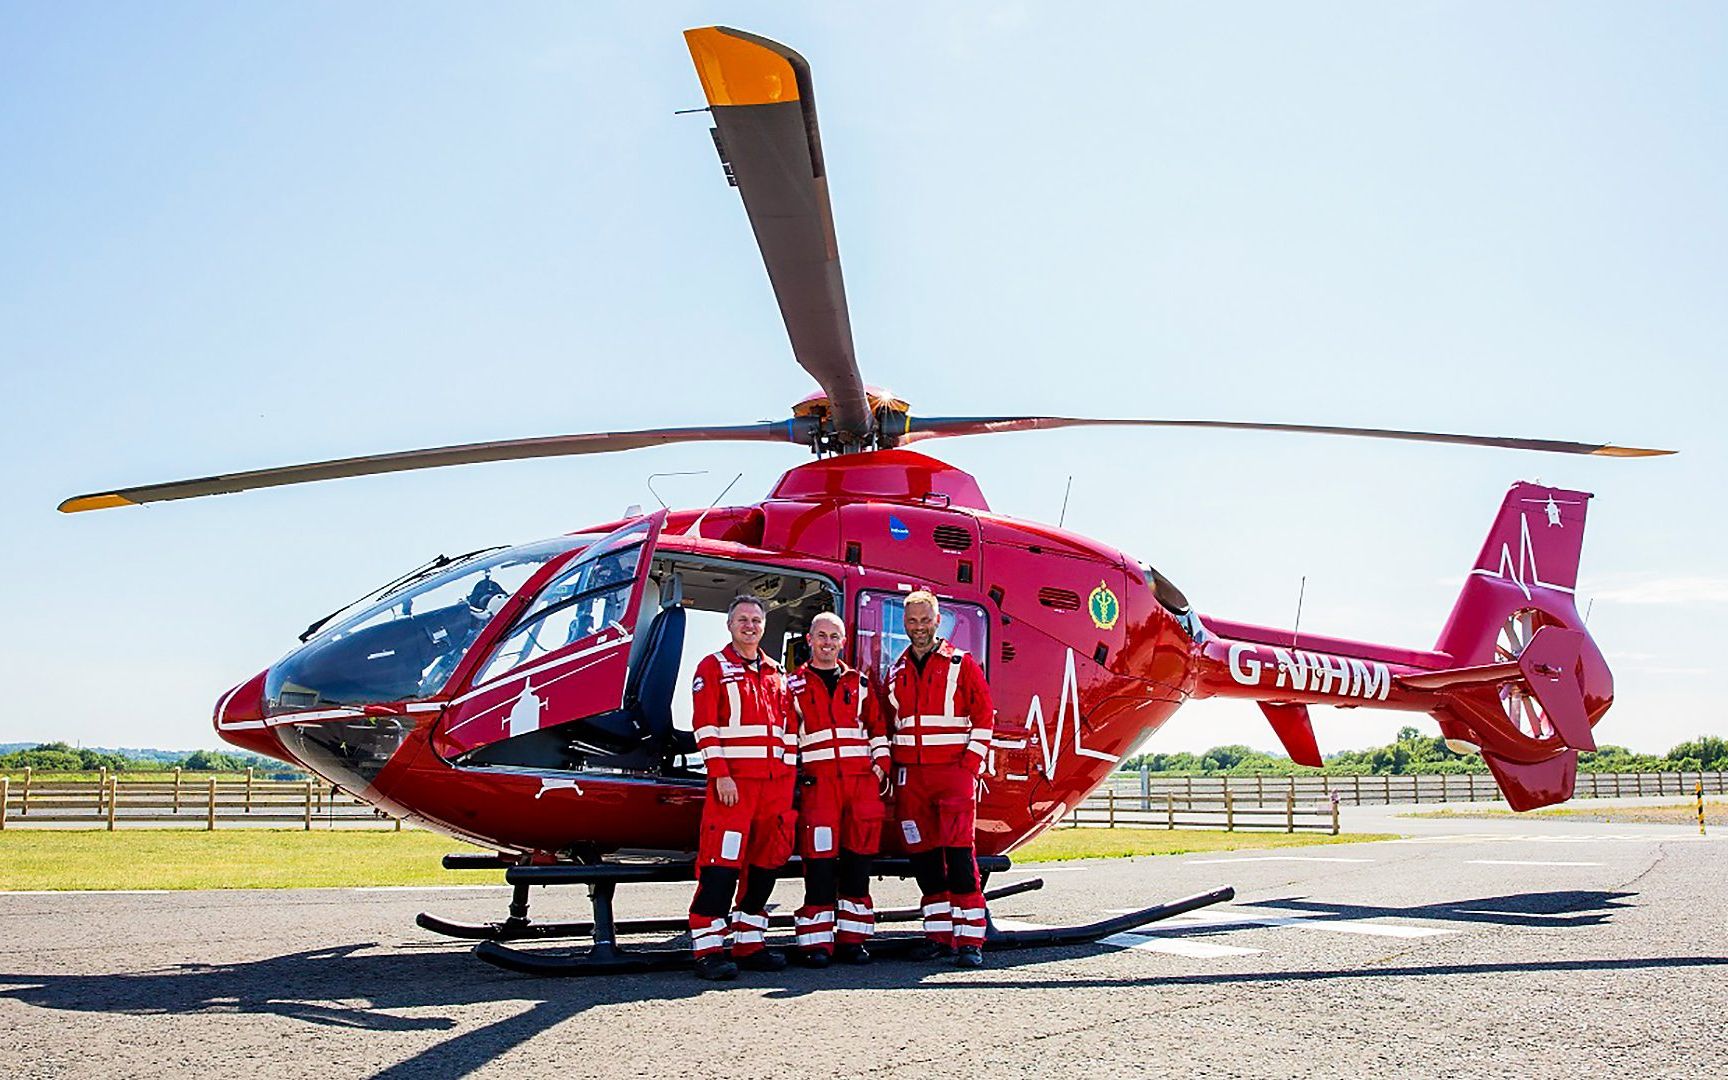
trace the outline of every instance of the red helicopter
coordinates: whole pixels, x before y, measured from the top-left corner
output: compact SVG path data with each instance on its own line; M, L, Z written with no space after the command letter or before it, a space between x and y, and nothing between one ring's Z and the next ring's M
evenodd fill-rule
M616 924L610 902L617 882L689 877L687 860L619 858L623 852L687 853L694 848L705 780L687 722L672 709L689 611L719 612L744 592L767 604L769 653L796 661L812 617L839 612L852 632L850 661L879 676L905 645L901 598L916 587L942 596L943 634L984 661L999 712L978 815L978 848L989 868L1063 816L1186 701L1215 695L1255 699L1294 761L1321 765L1307 704L1429 712L1454 749L1479 751L1515 810L1567 800L1581 752L1612 701L1612 675L1577 612L1573 594L1589 494L1519 482L1508 493L1434 648L1410 649L1273 629L1197 614L1179 589L1140 558L1070 531L993 513L974 477L906 447L933 438L1089 425L1275 430L1619 456L1668 453L1607 445L1375 429L1197 420L913 416L905 400L863 384L854 354L808 63L785 45L717 26L687 32L726 178L742 195L798 361L821 387L781 422L583 434L461 445L253 471L76 496L59 507L71 512L446 465L612 451L678 442L790 442L815 452L757 504L637 515L538 543L438 559L309 628L296 650L220 697L214 726L227 742L300 765L389 812L496 850L518 890L508 920L477 926L422 916L422 925L459 936L488 938L487 959L527 971L614 970L675 962L616 950L617 931L683 928L683 919ZM534 923L525 915L528 883L587 882L597 905L594 923ZM992 947L1089 939L1227 896L1225 890L1077 929L992 935ZM577 960L503 949L497 940L591 934L595 948ZM481 866L487 859L450 857L447 866Z

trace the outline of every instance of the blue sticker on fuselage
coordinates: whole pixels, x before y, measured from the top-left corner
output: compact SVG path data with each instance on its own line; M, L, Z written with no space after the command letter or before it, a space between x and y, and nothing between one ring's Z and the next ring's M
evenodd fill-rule
M903 541L909 538L910 530L906 524L896 516L890 515L888 519L889 532L892 538L897 541Z

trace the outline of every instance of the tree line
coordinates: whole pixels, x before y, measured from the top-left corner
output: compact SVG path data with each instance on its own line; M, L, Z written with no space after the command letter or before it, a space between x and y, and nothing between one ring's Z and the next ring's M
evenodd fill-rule
M178 755L155 751L144 754L74 747L62 742L50 742L0 755L0 771L12 771L30 768L38 772L95 772L105 768L111 772L137 773L170 771L177 767L186 771L209 772L243 772L249 767L266 776L299 777L303 774L276 760L252 753L209 750L198 750Z
M1284 755L1264 752L1242 745L1219 746L1198 754L1186 752L1141 754L1127 759L1120 768L1137 771L1143 766L1153 773L1187 775L1395 775L1488 772L1480 755L1455 753L1439 736L1427 736L1415 727L1403 727L1390 745L1327 755L1322 768L1297 765ZM1678 744L1663 755L1638 754L1622 746L1600 745L1596 751L1579 754L1579 769L1588 772L1663 772L1728 771L1728 739L1705 735Z

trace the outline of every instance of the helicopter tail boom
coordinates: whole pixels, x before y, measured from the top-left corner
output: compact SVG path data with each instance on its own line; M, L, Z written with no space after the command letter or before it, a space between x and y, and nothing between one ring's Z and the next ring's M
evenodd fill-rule
M1450 745L1456 752L1479 752L1515 810L1559 803L1571 796L1579 752L1596 749L1591 729L1612 703L1612 677L1576 609L1574 594L1588 494L1520 482L1511 488L1433 651L1420 651L1274 629L1207 617L1196 696L1234 696L1256 700L1296 763L1321 764L1307 704L1430 712Z

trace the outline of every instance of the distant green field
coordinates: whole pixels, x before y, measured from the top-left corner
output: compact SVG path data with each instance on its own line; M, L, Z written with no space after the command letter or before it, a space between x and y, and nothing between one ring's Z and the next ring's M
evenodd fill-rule
M445 871L440 864L442 854L476 848L427 831L178 830L155 829L105 830L10 829L0 832L0 890L233 889L386 886L502 883L502 871ZM1070 829L1049 832L1014 856L1018 862L1281 847L1385 839L1381 836L1116 829Z
M1072 828L1050 830L1013 854L1016 862L1051 862L1085 858L1122 857L1142 855L1163 855L1378 841L1397 838L1391 834L1370 834L1282 833L1210 830L1193 830Z
M94 771L46 771L36 770L30 779L33 786L72 782L96 782L102 778L102 774ZM117 774L122 785L135 781L172 781L174 774L172 769L128 769ZM183 786L204 783L211 779L222 781L244 781L245 772L204 772L182 771L181 780ZM19 794L26 772L19 770L0 770L0 776L11 778L14 798ZM262 773L255 773L255 780L261 781L268 778Z

